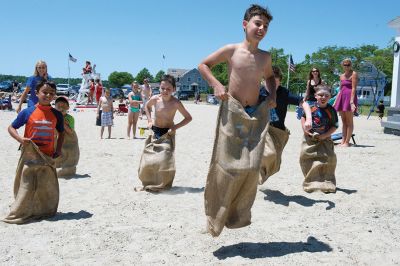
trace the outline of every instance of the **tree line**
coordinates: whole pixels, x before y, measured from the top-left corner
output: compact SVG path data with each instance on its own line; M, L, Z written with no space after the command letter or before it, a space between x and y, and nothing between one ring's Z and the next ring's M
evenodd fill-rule
M314 67L318 68L321 74L321 78L330 86L336 85L339 80L339 74L344 73L341 65L342 59L349 58L352 60L353 69L359 71L363 62L371 62L377 69L385 74L388 81L385 88L385 95L390 93L393 65L393 55L392 48L394 40L392 40L386 48L380 49L375 45L363 45L353 48L348 47L328 46L320 48L311 55L307 54L304 61L295 63L296 67L295 72L290 72L289 77L289 90L293 93L299 93L305 91L307 81L310 70ZM286 86L288 75L288 62L289 54L286 54L282 48L271 48L270 51L273 65L280 67L283 73L282 85ZM227 67L224 63L215 66L212 71L216 78L224 85L228 85L228 78Z

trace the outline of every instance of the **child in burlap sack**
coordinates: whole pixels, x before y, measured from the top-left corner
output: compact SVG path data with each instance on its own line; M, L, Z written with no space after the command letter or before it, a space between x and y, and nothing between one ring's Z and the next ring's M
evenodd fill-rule
M338 127L338 119L336 111L328 102L331 96L331 93L329 88L325 86L320 86L316 88L315 96L318 101L310 105L312 117L312 129L308 131L304 129L305 117L300 118L304 131L304 137L301 150L300 159L300 165L305 178L303 184L304 191L309 192L317 191L318 190L327 193L331 193L336 191L336 187L335 170L337 161L333 143L331 136Z
M56 94L56 87L55 83L48 81L43 81L36 86L36 94L38 98L38 104L27 108L21 111L16 118L8 128L10 135L20 143L22 147L22 151L16 173L14 185L14 194L15 200L11 207L10 214L2 220L9 223L21 224L33 219L37 219L56 215L59 198L59 189L54 160L61 155L62 147L64 136L64 120L62 114L50 105ZM17 129L25 125L25 131L24 136L19 135ZM55 130L58 131L57 145L55 145Z
M160 87L160 94L152 96L145 106L145 110L148 121L148 128L154 132L146 140L138 171L139 178L142 182L143 187L134 190L145 190L158 192L162 190L171 188L175 174L175 161L174 157L175 143L175 131L189 123L193 119L180 100L171 95L176 89L175 77L168 75L164 75L161 80ZM184 118L180 123L174 125L174 118L177 111L181 113ZM154 114L154 121L152 120L150 109L154 106L155 111Z
M55 104L55 108L63 114L64 118L64 126L65 132L63 146L62 151L62 155L56 159L56 167L59 168L57 172L59 178L62 177L68 177L72 176L76 174L76 167L78 163L80 154L78 142L78 138L74 128L75 124L74 117L67 113L69 109L69 100L65 97L61 96L56 99Z
M253 5L246 10L242 24L245 35L245 39L240 43L226 45L208 56L199 64L199 70L204 78L214 90L215 96L222 100L219 111L214 145L205 191L205 210L207 218L207 230L214 237L219 235L225 226L229 228L239 228L251 224L251 208L255 199L260 168L269 118L269 108L275 107L276 92L270 54L258 48L259 43L265 36L272 17L268 10L258 5ZM210 71L213 66L223 62L227 63L229 72L229 90L224 87ZM264 77L270 95L267 99L259 95L260 82Z
M303 101L302 97L292 95L287 88L281 86L282 72L280 68L276 66L272 67L276 84L276 92L277 96L276 101L277 106L275 107L276 116L275 120L271 115L265 142L265 147L260 170L259 184L263 184L270 176L278 172L280 168L283 150L287 143L289 138L290 132L285 125L285 120L289 103L298 106L302 106L307 118L304 125L306 131L310 130L312 124L310 107L306 101ZM266 88L262 88L262 93L264 92Z

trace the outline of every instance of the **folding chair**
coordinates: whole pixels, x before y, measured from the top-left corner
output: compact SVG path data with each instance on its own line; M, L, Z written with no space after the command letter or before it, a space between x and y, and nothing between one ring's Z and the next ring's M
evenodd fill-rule
M343 138L342 133L335 133L337 134L333 134L332 133L331 138L333 141L341 140ZM353 133L351 137L354 145L357 145L354 138L355 134Z

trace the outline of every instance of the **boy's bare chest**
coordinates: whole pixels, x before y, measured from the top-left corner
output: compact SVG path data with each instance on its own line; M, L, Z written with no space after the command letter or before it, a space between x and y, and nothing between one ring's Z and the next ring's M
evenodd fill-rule
M261 73L264 67L264 63L260 58L253 54L237 53L235 53L233 57L231 59L231 66L232 70L237 71L244 71L245 73L249 73L251 72L252 74Z

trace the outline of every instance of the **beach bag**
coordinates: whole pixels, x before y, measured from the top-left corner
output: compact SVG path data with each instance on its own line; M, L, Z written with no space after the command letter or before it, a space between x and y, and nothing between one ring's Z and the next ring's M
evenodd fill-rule
M153 135L149 135L146 140L145 145L140 162L138 172L139 179L141 180L143 186L142 190L157 192L171 188L175 175L176 170L175 167L175 158L174 154L175 146L175 134L170 132L169 132L157 139Z
M79 149L78 138L76 133L73 129L72 134L64 133L64 139L62 149L62 154L56 160L56 168L62 168L57 170L57 175L60 179L60 177L67 177L72 176L76 174L76 167L78 163L80 156L80 151Z
M259 184L263 184L269 177L276 173L280 170L281 160L283 150L287 143L289 138L290 133L288 129L283 130L279 128L269 125L265 140L265 147L260 169L260 173Z
M266 101L262 102L255 111L252 117L247 114L240 102L229 95L228 100L221 102L217 119L216 131L211 161L206 183L204 198L205 198L205 211L207 218L207 230L214 237L220 235L224 226L231 228L238 228L246 226L251 223L251 209L256 195L261 161L263 154L269 114Z
M334 144L331 139L327 139L320 141L316 140L309 136L305 136L301 145L300 164L304 177L303 188L305 192L321 191L327 193L332 193L336 191L336 186L335 171L337 160L334 150Z
M57 211L59 200L59 186L55 168L54 160L50 157L42 153L36 145L32 142L23 147L16 171L16 175L14 183L14 194L15 200L11 207L10 213L2 221L13 224L20 224L25 223L32 219L38 219L50 217L55 215Z

